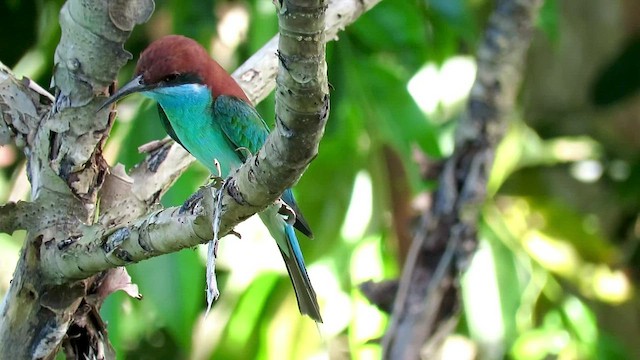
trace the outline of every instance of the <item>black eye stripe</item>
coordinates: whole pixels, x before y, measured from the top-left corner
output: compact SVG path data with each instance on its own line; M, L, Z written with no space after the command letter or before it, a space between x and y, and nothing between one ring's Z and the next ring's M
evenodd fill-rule
M161 82L166 86L175 86L185 84L192 84L196 83L200 84L204 83L201 77L193 73L185 73L179 74L175 73L173 74L169 74L162 78Z

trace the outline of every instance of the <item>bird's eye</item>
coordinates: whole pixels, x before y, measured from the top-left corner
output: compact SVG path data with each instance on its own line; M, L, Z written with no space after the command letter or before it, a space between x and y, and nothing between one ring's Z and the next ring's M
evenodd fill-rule
M178 79L178 74L170 74L163 78L163 81L166 82L173 82Z

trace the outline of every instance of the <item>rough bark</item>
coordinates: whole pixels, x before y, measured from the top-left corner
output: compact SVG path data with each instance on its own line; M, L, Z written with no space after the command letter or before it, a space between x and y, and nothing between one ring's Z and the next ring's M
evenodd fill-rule
M60 13L62 36L56 51L53 86L55 98L52 104L47 97L34 93L3 70L3 84L8 92L21 93L22 102L16 103L11 95L2 94L4 133L17 139L16 144L23 147L28 160L27 173L32 186L30 211L16 216L25 218L27 233L13 280L0 309L0 359L52 358L70 328L84 328L84 334L64 341L75 343L67 348L67 353L76 355L80 349L89 357L103 357L111 352L108 341L104 341L104 329L95 319L95 302L87 297L96 293L110 273L97 275L81 281L53 282L41 261L43 256L64 246L67 240L78 234L80 229L93 223L99 191L108 173L108 167L101 155L102 146L108 135L113 119L106 112L96 115L98 100L95 95L105 93L120 68L131 56L121 46L129 33L112 26L108 20L110 3L85 4L77 1L66 3ZM29 109L28 116L6 116L13 111L19 113L24 109ZM142 13L139 18L132 18L130 30L134 24L146 20ZM132 1L128 6L145 6ZM128 13L129 7L125 6L122 10Z
M499 0L490 19L483 42L478 50L478 74L469 99L466 116L459 125L454 153L444 164L433 206L423 215L420 228L414 238L399 285L393 308L391 320L382 342L384 359L408 359L429 358L435 355L429 352L428 340L440 342L454 329L456 316L459 312L459 296L458 287L459 275L468 262L477 244L476 229L479 211L486 196L486 184L493 160L496 146L502 138L520 85L522 65L532 36L535 19L542 0Z
M109 133L116 113L96 110L112 90L111 85L119 69L132 56L123 49L123 45L136 24L146 21L155 6L151 0L101 2L69 0L61 11L62 38L56 52L54 79L55 99L29 81L18 80L5 68L0 66L0 143L14 142L23 149L28 158L28 173L32 186L32 201L6 204L0 208L0 230L10 232L20 228L28 231L11 286L0 308L0 359L52 358L62 344L68 357L110 358L114 356L97 310L106 296L115 290L123 289L135 296L137 292L124 270L116 267L203 243L211 238L213 189L204 187L180 208L156 209L156 202L193 159L177 145L163 140L145 147L148 157L127 174L121 165L109 167L101 156L102 146ZM286 36L281 40L277 120L276 129L259 152L225 182L221 234L226 233L236 224L274 201L283 190L295 182L315 155L328 112L328 96L323 38L325 2L290 2L278 3L281 26L288 34L305 34L302 38ZM234 74L255 104L267 95L275 78L273 40ZM380 0L361 1L333 1L326 28L330 38ZM313 16L314 21L295 21L305 16Z
M256 53L252 56L232 74L252 101L256 103L262 100L273 90L276 85L274 81L279 68L278 54L278 45L281 37L277 35L268 42ZM338 40L338 33L357 20L357 18L380 2L382 0L328 0L325 18L325 41Z

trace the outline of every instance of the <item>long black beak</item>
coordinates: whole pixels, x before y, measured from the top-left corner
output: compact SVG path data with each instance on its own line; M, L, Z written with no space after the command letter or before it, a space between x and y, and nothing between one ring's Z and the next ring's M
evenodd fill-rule
M150 90L156 87L152 85L145 85L142 75L138 75L129 82L123 86L114 94L110 97L102 104L98 110L99 111L119 100L133 93Z

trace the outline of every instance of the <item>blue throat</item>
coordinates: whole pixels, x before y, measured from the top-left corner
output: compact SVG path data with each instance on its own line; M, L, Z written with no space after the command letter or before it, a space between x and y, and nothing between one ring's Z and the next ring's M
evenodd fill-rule
M213 116L212 105L212 96L208 87L200 84L185 84L173 87L159 88L149 91L143 92L144 95L157 101L163 109L176 135L185 148L214 174L218 175L213 159L217 159L221 168L221 176L226 177L232 169L238 168L242 163L235 150L226 138L219 124Z

